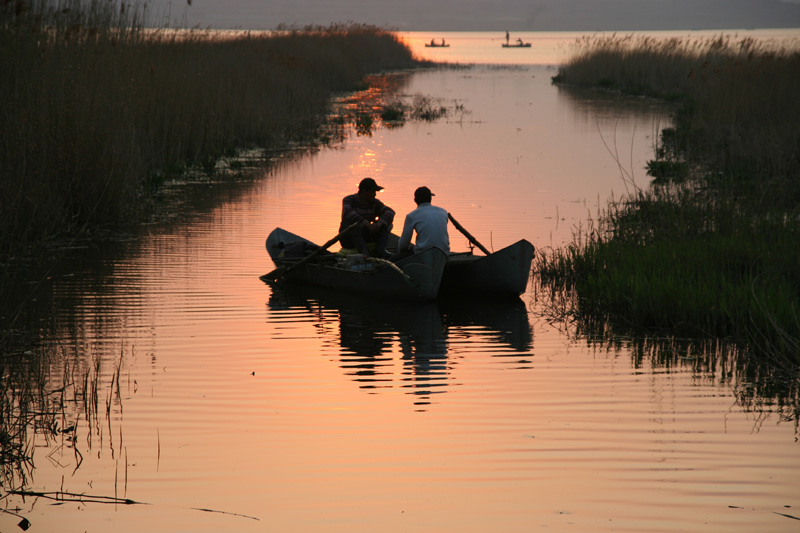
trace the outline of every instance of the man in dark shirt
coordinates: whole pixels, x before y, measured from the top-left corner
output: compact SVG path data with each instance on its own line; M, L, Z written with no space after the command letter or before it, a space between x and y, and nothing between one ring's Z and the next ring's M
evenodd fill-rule
M395 212L376 198L376 193L384 189L371 178L364 178L359 185L358 192L344 197L342 203L342 214L339 232L355 223L359 223L358 227L342 236L340 240L342 247L355 249L366 256L373 256L381 258L388 258L386 247ZM368 245L373 244L374 251L370 252Z

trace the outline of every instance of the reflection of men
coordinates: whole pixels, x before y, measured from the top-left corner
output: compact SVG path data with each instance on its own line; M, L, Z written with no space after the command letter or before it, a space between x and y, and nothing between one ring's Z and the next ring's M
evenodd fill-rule
M402 233L398 243L398 257L403 257L435 247L449 254L449 238L447 229L448 219L448 214L445 209L431 204L433 194L428 187L423 186L416 189L414 196L414 200L418 207L406 216ZM411 246L411 236L416 231L415 245Z
M376 193L384 189L371 178L364 178L360 183L357 193L344 197L342 203L342 213L339 232L355 223L360 223L358 227L341 237L340 241L343 248L354 248L366 256L373 255L380 258L387 258L386 246L395 212L376 198ZM374 251L371 255L368 246L373 245Z

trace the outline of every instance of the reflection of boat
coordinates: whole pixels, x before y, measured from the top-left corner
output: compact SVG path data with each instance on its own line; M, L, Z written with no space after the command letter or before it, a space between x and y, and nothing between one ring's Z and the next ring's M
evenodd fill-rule
M509 348L515 352L531 351L533 338L527 308L521 299L498 300L450 299L422 304L398 301L393 302L316 287L312 288L299 285L290 288L274 285L267 305L273 313L289 312L296 318L296 309L305 309L313 319L324 322L339 321L339 341L344 352L362 357L378 358L391 350L395 340L399 340L400 351L405 356L430 356L443 357L450 351L451 337L463 339L453 345L462 345L467 341ZM333 331L330 327L320 327L320 333Z
M509 246L485 256L472 255L473 252L451 253L448 258L441 285L440 294L476 295L502 297L517 297L525 291L528 283L534 251L533 244L523 239Z
M533 346L533 337L527 308L521 299L505 300L450 299L443 301L422 303L387 300L349 294L323 287L273 285L268 302L269 313L279 321L289 319L301 322L311 321L327 348L335 341L341 348L337 361L343 373L363 388L374 391L399 387L416 396L414 403L418 406L429 404L433 395L446 392L453 383L453 372L462 358L462 351L490 349L493 358L501 358L515 368L528 368L530 363L529 354ZM398 355L396 359L390 356L396 350Z
M438 293L447 257L441 250L433 248L393 263L384 260L356 255L345 256L326 252L311 260L300 263L309 251L319 248L314 243L280 228L275 228L266 239L266 248L276 267L286 269L280 279L289 282L298 282L341 290L351 293L360 293L372 296L422 301L434 300ZM298 268L291 268L296 263Z
M527 48L531 47L531 43L527 42L522 42L521 40L515 43L502 43L501 46L505 48Z

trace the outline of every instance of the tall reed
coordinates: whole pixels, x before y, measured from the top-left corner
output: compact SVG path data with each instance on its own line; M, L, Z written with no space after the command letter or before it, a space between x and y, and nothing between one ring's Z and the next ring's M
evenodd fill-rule
M577 231L573 245L539 256L537 267L543 282L554 290L567 291L574 297L562 299L580 321L629 327L659 328L680 335L727 338L746 347L743 352L752 354L789 375L800 375L800 235L800 115L796 94L800 76L800 54L797 44L776 46L747 39L736 41L723 37L700 41L623 37L581 40L576 55L560 71L554 82L585 84L679 99L680 103L673 120L675 126L663 131L656 156L683 163L687 173L678 181L664 181L611 202L590 228Z
M133 5L116 1L41 1L3 2L0 6L0 59L4 71L0 79L0 120L4 126L0 142L0 258L8 258L23 246L126 219L143 196L168 172L198 161L211 160L244 147L278 148L312 137L323 119L331 93L358 88L365 73L415 66L411 52L394 34L372 26L352 24L286 30L282 32L223 34L206 31L177 31L148 28L145 4Z
M676 118L684 140L682 148L715 169L773 178L784 177L797 180L800 176L800 108L797 104L797 88L800 84L800 41L766 41L722 35L705 39L674 38L660 39L650 36L585 37L576 41L572 57L560 68L556 82L613 88L630 92L682 100L684 105Z

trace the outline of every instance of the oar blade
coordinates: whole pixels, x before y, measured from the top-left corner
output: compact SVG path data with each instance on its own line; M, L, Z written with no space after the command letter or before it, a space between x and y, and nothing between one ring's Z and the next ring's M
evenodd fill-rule
M285 273L286 267L281 266L268 273L261 276L260 277L261 280L266 283L271 283L275 282Z

